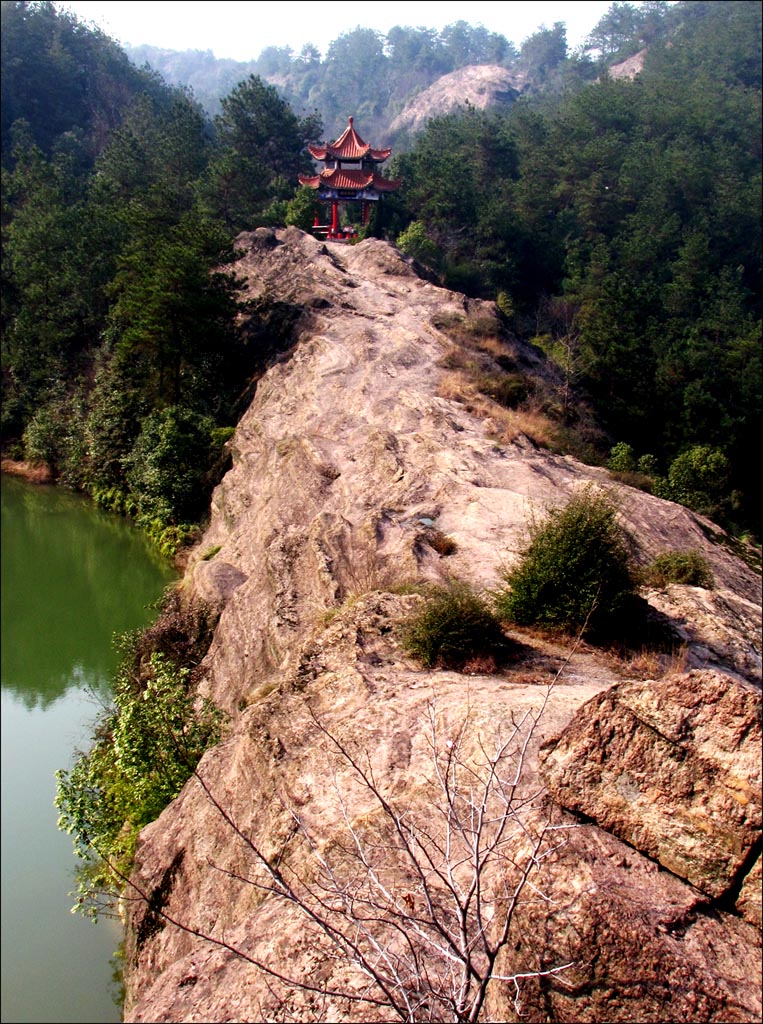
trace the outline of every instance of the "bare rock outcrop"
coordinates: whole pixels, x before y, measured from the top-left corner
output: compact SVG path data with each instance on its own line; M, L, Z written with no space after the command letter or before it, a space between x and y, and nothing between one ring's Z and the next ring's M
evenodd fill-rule
M552 956L574 965L560 977L528 979L522 996L523 1019L534 1022L567 1021L585 1024L682 1021L727 1024L756 1021L761 1014L760 969L760 932L736 914L722 911L708 898L624 842L592 824L582 824L569 833L569 840L549 868L544 882L554 901L541 916L533 907L524 922L525 945L540 947L530 963L541 969L553 962ZM496 987L491 1009L493 1021L517 1020L510 991Z
M610 65L607 70L607 74L609 78L617 80L619 79L632 80L638 76L643 70L647 49L642 50L620 62Z
M361 983L348 964L332 956L297 910L256 885L249 844L314 880L311 849L295 834L295 814L309 827L319 849L333 848L348 820L374 827L373 806L330 755L320 725L369 758L381 781L400 806L421 806L432 767L427 725L433 700L445 731L467 719L476 736L496 736L527 711L544 707L542 724L527 751L528 782L535 782L540 739L560 735L580 707L618 686L644 720L658 707L678 721L681 691L704 679L730 724L716 736L701 707L687 708L686 759L696 768L697 807L687 792L686 814L722 832L712 893L730 876L741 886L735 908L695 887L704 876L676 844L670 874L654 859L659 837L611 834L614 822L575 828L544 879L555 901L551 915L527 908L523 933L537 938L513 948L511 969L538 969L571 951L569 974L529 983L523 1009L529 1019L626 1020L754 1021L758 1015L759 933L751 922L756 896L742 848L750 849L753 797L739 811L733 839L734 776L753 787L745 737L726 749L734 718L725 693L747 694L760 671L760 579L721 542L718 528L678 506L612 482L607 472L543 450L519 436L508 444L443 384L449 374L442 358L454 347L442 322L496 323L496 343L513 364L541 374L537 354L500 335L494 308L425 282L395 248L372 239L355 246L324 245L297 230L260 230L238 239L243 254L238 264L254 306L280 315L294 342L264 374L232 441L233 466L213 495L210 526L190 560L181 592L220 613L212 644L200 668L200 689L232 715L228 738L203 758L198 774L140 838L133 881L146 898L128 903L127 1021L384 1020L384 1010L283 987L261 967L339 987ZM646 559L664 550L697 548L712 566L715 604L703 617L693 615L694 588L678 587L645 595L657 616L683 631L687 663L719 672L681 675L672 684L627 684L628 665L583 645L574 651L526 636L512 636L519 655L500 675L421 671L401 650L397 626L421 598L404 592L404 583L458 577L485 591L499 583L501 567L516 557L529 517L587 485L609 488L619 496L621 515ZM493 986L493 1019L513 1020L513 986ZM434 528L454 541L456 550L445 556L427 542ZM663 767L654 762L655 779L637 778L640 793L658 785ZM726 780L715 794L712 769ZM546 704L547 686L563 668ZM634 941L645 957L634 964Z
M761 848L761 691L718 672L695 671L648 684L624 682L597 696L577 713L572 723L545 753L541 763L551 795L564 807L596 822L714 900L735 899Z
M438 79L430 86L412 99L390 124L390 133L396 133L402 130L416 132L422 129L429 119L450 113L458 108L467 105L477 109L485 109L490 106L511 104L527 86L526 76L521 72L513 71L499 65L470 65L447 74Z

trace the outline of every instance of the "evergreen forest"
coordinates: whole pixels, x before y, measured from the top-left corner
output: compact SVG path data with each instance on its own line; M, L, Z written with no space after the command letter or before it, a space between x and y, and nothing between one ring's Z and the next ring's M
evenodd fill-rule
M569 52L562 23L532 35L518 52L505 38L459 22L440 33L398 26L385 36L362 28L338 37L323 60L316 48L267 50L216 98L203 97L132 61L114 41L51 3L2 0L2 455L47 464L61 483L83 491L104 506L133 516L168 554L193 537L226 464L226 444L271 353L252 323L272 327L274 310L247 309L248 330L242 331L240 285L231 271L237 233L264 225L309 224L309 202L296 186L298 173L313 167L304 145L343 130L350 100L360 133L377 146L407 98L447 72L471 64L500 64L523 71L531 85L515 102L482 112L469 107L432 119L421 133L398 141L387 173L404 181L370 230L395 242L443 284L498 303L508 331L532 343L557 364L569 389L557 407L545 410L565 427L569 450L713 518L733 533L761 538L761 4L755 0L614 3L581 50ZM602 429L596 444L576 436L576 403L590 405ZM643 50L643 70L634 79L611 79L606 67Z

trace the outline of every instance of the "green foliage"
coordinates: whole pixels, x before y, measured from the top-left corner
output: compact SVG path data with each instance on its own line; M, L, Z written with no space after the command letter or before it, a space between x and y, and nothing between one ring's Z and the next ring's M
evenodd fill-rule
M663 482L658 492L660 496L683 504L695 511L712 517L722 515L722 503L729 479L731 467L727 458L720 449L705 445L699 445L691 448L679 455L670 465L667 482Z
M431 85L437 78L461 67L476 64L511 64L517 52L505 36L459 21L438 31L421 27L393 26L386 35L362 26L342 34L332 41L324 59L314 44L306 43L298 53L288 46L267 46L254 61L241 62L215 58L208 52L172 52L148 46L126 48L137 67L147 63L158 70L167 82L189 86L212 116L220 114L222 98L253 73L266 81L278 80L280 92L294 110L316 110L325 125L343 125L348 114L353 114L372 140L378 140L410 97Z
M274 201L292 199L298 172L310 170L311 163L304 151L305 144L319 135L321 127L318 117L298 118L275 88L252 74L223 99L220 114L215 120L217 152L210 165L201 188L208 208L232 232L253 228L262 222L263 213Z
M20 119L27 119L35 144L49 155L62 136L67 134L79 142L82 165L86 168L97 153L106 134L118 124L121 108L138 93L161 91L156 77L132 64L117 43L93 26L86 30L73 14L49 2L19 2L2 0L0 43L2 50L2 151L4 164L12 158L9 143L11 126Z
M759 141L761 81L761 6L757 4L708 2L700 4L615 5L593 33L589 44L599 66L650 44L643 72L633 81L607 79L569 89L559 98L525 99L507 111L483 115L473 110L432 120L397 162L408 216L436 246L445 280L476 296L512 295L512 328L527 338L545 335L544 349L563 370L563 413L570 422L585 394L610 436L654 454L656 464L629 467L649 476L693 446L717 447L730 462L725 494L740 493L733 511L727 502L702 503L715 514L759 530L763 383L759 273L761 264L761 167ZM522 57L547 66L548 80L567 73L559 25L526 41Z
M592 406L607 437L654 454L655 462L635 467L645 480L697 447L718 450L729 464L721 486L687 480L682 462L653 489L722 519L727 528L759 530L763 383L761 332L761 6L747 2L707 0L703 3L615 5L594 29L585 55L567 56L564 26L558 23L526 39L519 56L503 37L459 22L440 31L396 27L385 36L362 28L336 39L324 61L315 49L270 48L248 65L212 63L232 88L213 127L189 95L131 67L114 43L49 3L2 3L3 95L2 429L4 449L18 451L25 431L31 452L50 454L75 487L127 493L126 466L147 417L169 406L184 406L220 425L234 423L266 331L245 340L237 329L237 284L219 268L231 259L232 233L267 222L308 224L308 194L294 193L297 172L310 164L302 143L321 134L318 118L295 115L319 105L327 124L340 129L351 111L369 141L376 143L410 94L465 63L504 63L527 72L533 90L488 112L469 109L431 120L388 169L405 184L381 206L385 217L372 230L397 233L401 247L436 270L447 285L499 301L516 334L537 339L562 372L559 394L563 430L574 444L581 412ZM613 81L602 73L603 65L649 45L644 69L635 81ZM77 409L64 451L56 434L66 402ZM605 443L589 457L606 460ZM278 75L278 92L263 77Z
M508 642L496 617L485 600L480 597L465 583L454 581L447 586L434 588L428 596L423 608L403 627L402 638L406 649L427 668L438 666L459 670L475 659L499 662L505 658L508 648Z
M550 511L544 520L532 524L528 542L517 565L504 573L506 586L497 597L497 611L506 619L520 625L537 625L576 632L584 629L588 638L611 638L618 628L618 619L623 615L636 591L636 580L627 536L617 520L617 508L608 496L587 488L571 498L565 506Z
M637 471L648 476L656 476L659 471L659 463L655 456L650 454L645 454L640 456L637 463Z
M120 515L134 517L139 513L137 505L130 495L126 493L117 486L111 487L95 487L91 492L92 501L99 507L105 510Z
M313 227L316 205L316 193L312 188L300 187L296 192L293 198L287 203L286 208L285 222L287 226L295 226L304 231L309 231Z
M511 296L504 290L499 291L496 299L496 303L500 311L507 320L510 320L514 315L516 310Z
M40 406L29 421L23 436L23 457L32 463L47 464L63 483L76 487L81 483L85 461L84 418L82 403L75 397L67 398L58 394L45 404Z
M424 224L420 221L414 221L397 237L396 244L403 252L430 267L437 268L441 263L439 250L436 244L428 238Z
M712 589L714 585L714 578L708 562L698 550L691 550L665 552L655 557L645 569L645 582L654 587L664 587L672 583Z
M189 669L178 668L160 653L151 655L148 678L140 682L129 658L123 666L115 686L114 707L95 728L94 744L88 753L80 753L71 770L56 772L59 827L73 836L75 849L82 861L76 909L92 918L117 898L131 869L138 833L180 792L205 750L219 741L224 715L205 699L197 710L195 695L189 687Z
M174 558L181 549L194 543L199 539L200 529L196 523L183 522L169 525L162 518L152 518L137 514L137 521L147 535L153 542L159 553L168 559Z
M632 472L636 469L636 461L633 449L630 445L624 442L620 442L611 449L608 467L611 471L623 473Z
M210 462L212 420L182 406L172 406L150 414L143 422L142 429L129 456L125 461L127 481L138 506L140 520L165 527L195 521L206 506L208 489L206 485Z

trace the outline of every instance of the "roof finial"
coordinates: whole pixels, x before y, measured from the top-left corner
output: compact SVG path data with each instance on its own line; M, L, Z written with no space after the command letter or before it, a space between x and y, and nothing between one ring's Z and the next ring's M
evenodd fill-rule
M349 116L348 121L349 126L352 126L353 122L353 116Z

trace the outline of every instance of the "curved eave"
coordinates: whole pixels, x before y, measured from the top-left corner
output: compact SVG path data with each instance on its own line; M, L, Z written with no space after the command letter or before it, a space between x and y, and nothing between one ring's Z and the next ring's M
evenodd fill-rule
M396 190L402 185L402 179L385 179L375 174L374 177L373 186L381 192L391 192Z

